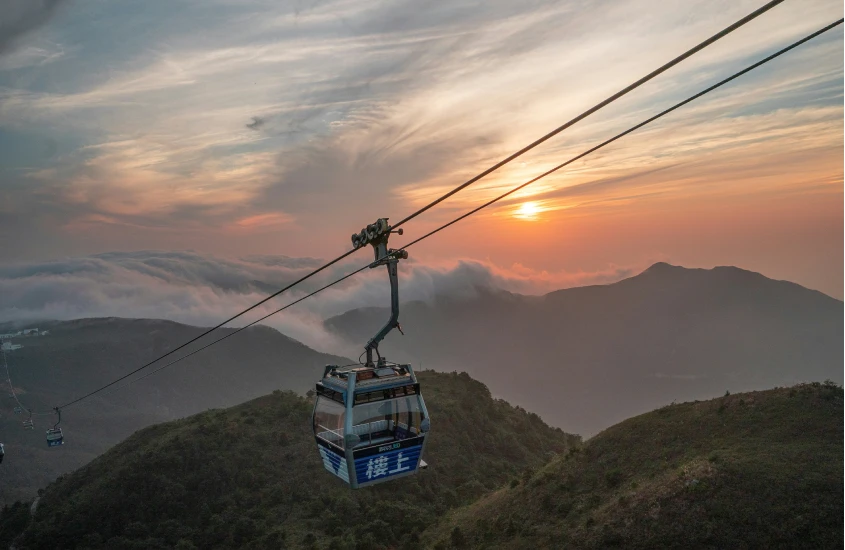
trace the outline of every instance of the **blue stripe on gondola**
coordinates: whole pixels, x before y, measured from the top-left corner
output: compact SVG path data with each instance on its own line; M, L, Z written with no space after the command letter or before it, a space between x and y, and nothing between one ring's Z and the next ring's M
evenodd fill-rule
M325 468L330 472L348 483L349 479L345 457L342 456L322 446L318 446L319 451Z
M416 471L418 467L422 446L417 446L408 448L397 449L354 460L358 483L366 483Z

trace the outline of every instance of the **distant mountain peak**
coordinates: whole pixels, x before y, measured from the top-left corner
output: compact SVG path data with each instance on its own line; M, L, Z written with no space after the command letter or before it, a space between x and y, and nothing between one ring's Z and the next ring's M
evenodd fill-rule
M712 268L690 268L665 262L657 262L641 273L641 275L648 274L656 274L664 276L684 276L688 274L700 274L704 276L718 275L731 277L738 281L757 280L768 280L774 282L781 282L776 280L766 277L760 273L734 266L715 266Z
M663 261L655 263L645 270L644 273L658 273L672 271L682 270L686 270L686 268L679 266L673 265Z

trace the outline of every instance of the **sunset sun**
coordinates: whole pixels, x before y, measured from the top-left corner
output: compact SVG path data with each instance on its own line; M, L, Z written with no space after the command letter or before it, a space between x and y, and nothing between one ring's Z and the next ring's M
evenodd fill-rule
M528 201L522 204L519 208L515 210L513 216L518 219L527 220L534 220L538 219L538 215L544 210L535 202Z

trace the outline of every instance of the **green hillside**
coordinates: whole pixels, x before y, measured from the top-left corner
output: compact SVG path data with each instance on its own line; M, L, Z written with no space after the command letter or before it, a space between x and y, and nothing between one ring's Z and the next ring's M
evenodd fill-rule
M578 444L580 439L547 426L535 415L492 398L486 387L465 374L418 373L432 418L432 431L425 458L431 466L419 475L354 492L324 470L309 428L312 403L290 392L277 392L229 409L208 411L191 417L143 429L76 472L60 478L43 492L33 519L15 543L16 548L330 548L334 549L418 547L418 535L450 509L470 502L517 477L525 468L536 468ZM27 523L25 507L7 507L0 523L0 542L9 542Z
M454 513L425 533L422 540L427 548L667 548L843 548L843 389L829 383L726 396L715 400L667 406L613 426L586 442L581 449L556 458L538 471Z

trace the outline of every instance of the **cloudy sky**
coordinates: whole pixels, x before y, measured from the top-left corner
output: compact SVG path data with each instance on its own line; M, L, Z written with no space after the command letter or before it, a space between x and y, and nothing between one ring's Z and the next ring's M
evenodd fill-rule
M298 269L349 249L349 235L381 215L396 219L504 157L763 4L762 0L658 2L651 0L467 1L381 0L0 0L0 222L2 318L102 314L140 303L138 316L166 316L143 305L162 298L154 282L188 286L201 268L234 271L241 298L262 292L249 281L284 282L279 270ZM425 295L439 275L492 283L521 292L616 280L661 260L692 267L735 265L843 297L843 39L841 27L736 82L412 249L414 267L409 272ZM568 158L843 15L839 0L788 0L774 10L405 227L405 241ZM81 284L100 284L99 294L68 303L66 292ZM212 303L227 289L203 277L211 295L189 298ZM332 306L314 306L314 312L333 312L352 303L337 298ZM173 297L166 305L181 311L193 310Z

